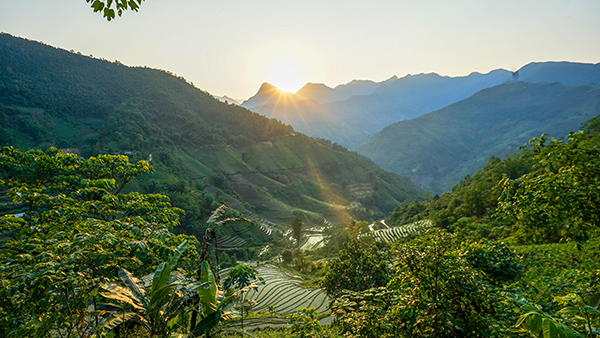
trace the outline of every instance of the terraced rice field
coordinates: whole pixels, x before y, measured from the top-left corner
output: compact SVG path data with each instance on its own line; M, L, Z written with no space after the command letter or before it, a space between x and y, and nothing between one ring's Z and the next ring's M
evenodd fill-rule
M305 288L299 285L300 279L285 271L280 269L273 265L265 265L257 268L261 277L265 278L265 285L259 286L259 289L248 292L247 298L258 302L252 310L269 312L272 305L274 312L285 315L297 312L302 307L315 307L318 313L322 313L327 311L329 300L325 293L322 289Z
M361 235L361 237L366 236L370 236L379 241L394 242L398 240L411 234L416 234L432 226L432 222L429 220L420 220L412 223L397 227L378 230L375 230Z
M234 235L228 235L222 236L219 240L219 250L232 250L239 249L246 241L242 236L246 235L249 232L258 230L264 233L265 235L270 236L272 235L272 229L265 225L261 224L252 224L241 231Z
M288 326L289 322L285 318L281 318L281 315L286 316L292 313L298 312L301 307L314 307L320 315L328 311L329 299L323 289L307 288L298 285L301 279L273 265L268 265L260 266L255 268L264 279L266 284L258 287L258 289L250 291L246 294L246 299L250 299L256 301L256 305L252 308L252 312L260 311L277 314L272 317L244 319L244 328L249 329L268 326ZM229 327L239 327L241 323L237 320L230 322ZM321 319L321 323L327 323L331 321L331 316ZM229 269L222 271L224 277Z

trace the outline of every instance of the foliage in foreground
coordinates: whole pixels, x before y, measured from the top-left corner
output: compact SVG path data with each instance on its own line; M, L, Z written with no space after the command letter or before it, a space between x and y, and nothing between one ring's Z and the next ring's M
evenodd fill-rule
M190 266L197 258L195 238L171 235L169 230L178 223L180 210L172 207L165 196L152 194L122 193L124 186L137 176L151 171L151 167L145 162L130 164L126 156L101 156L85 160L52 148L46 151L32 150L24 153L8 146L0 151L0 186L10 187L9 195L15 203L22 205L28 210L22 217L0 216L0 313L0 335L45 337L51 333L84 337L93 335L101 319L98 314L98 290L101 285L114 279L120 269L126 269L140 275L148 274L158 263L171 255L179 243L189 239L191 248L181 262L182 266Z
M341 296L333 303L333 313L347 335L354 337L488 337L498 334L491 324L498 319L500 294L488 280L495 279L493 275L478 269L466 258L468 250L463 251L454 236L433 228L428 234L410 241L400 244L393 249L394 271L387 285L356 292L343 291ZM507 276L519 276L509 271L518 271L518 266L508 266ZM487 266L480 259L477 265ZM513 259L506 265L516 264ZM362 254L373 255L371 251Z
M23 152L6 146L0 152L0 186L10 187L9 194L16 206L24 206L27 211L22 217L0 216L0 335L4 337L52 337L56 336L85 337L108 335L146 334L151 336L188 335L208 334L219 323L232 317L224 308L235 299L236 292L224 297L208 262L208 243L206 237L199 256L199 242L193 237L172 235L170 229L177 224L181 210L172 207L165 196L154 194L122 193L124 186L139 175L153 170L146 162L130 164L127 157L103 155L85 160L52 148L46 151L34 150ZM224 206L216 211L210 221L218 225L238 219L222 218ZM144 276L154 271L150 287L146 290L144 281L133 276ZM110 303L101 302L102 298L109 299ZM197 282L190 280L195 274ZM124 286L117 281L119 276Z
M102 13L103 17L110 21L116 17L116 13L120 18L124 11L131 10L137 12L139 8L144 0L115 0L117 1L109 0L86 0L87 3L91 3L91 8L92 6L94 12L98 12ZM113 8L113 4L116 6Z

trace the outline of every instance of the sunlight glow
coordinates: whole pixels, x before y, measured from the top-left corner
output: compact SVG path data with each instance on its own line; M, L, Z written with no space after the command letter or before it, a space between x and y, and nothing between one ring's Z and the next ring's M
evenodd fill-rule
M267 75L266 81L282 90L292 93L294 93L300 89L304 84L303 80L303 76L297 67L287 62L281 62L274 65L269 71Z

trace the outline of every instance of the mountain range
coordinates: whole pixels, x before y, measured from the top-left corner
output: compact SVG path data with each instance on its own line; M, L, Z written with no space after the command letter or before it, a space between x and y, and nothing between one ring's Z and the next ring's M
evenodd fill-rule
M435 73L410 75L399 78L394 76L387 80L380 82L358 80L332 88L319 84L309 83L294 94L281 91L267 83L263 84L255 95L242 103L242 106L269 117L273 117L292 125L295 129L307 134L331 140L351 149L355 148L377 132L393 123L414 118L467 98L481 90L515 80L535 83L558 82L565 84L583 84L600 82L600 73L598 65L563 62L545 62L543 63L531 63L514 72L498 69L485 74L475 73L462 77L441 76Z
M182 221L188 232L200 231L203 217L222 202L267 226L284 229L298 216L309 226L369 217L390 212L403 200L419 198L424 192L406 178L384 171L370 160L326 141L314 139L297 132L290 126L234 105L220 102L211 95L195 87L183 78L166 71L139 67L128 67L119 63L93 58L6 34L0 34L0 146L12 146L22 149L56 147L87 157L99 154L126 154L132 161L149 160L157 172L134 181L131 189L168 194L175 205L187 211Z

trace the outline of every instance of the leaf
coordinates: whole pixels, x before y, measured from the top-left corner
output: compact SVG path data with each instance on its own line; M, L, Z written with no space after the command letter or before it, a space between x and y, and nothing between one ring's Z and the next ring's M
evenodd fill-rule
M590 297L590 299L588 305L593 306L591 307L597 308L600 303L600 293L597 293Z
M542 329L543 337L546 338L558 338L558 331L555 324L550 320L546 318L545 317L542 321Z
M138 319L136 320L143 323L147 323L147 321L134 312L128 312L124 313L115 313L113 317L107 321L102 325L104 332L108 332L112 330L119 325L125 322L131 321L133 319Z
M213 312L206 316L197 324L192 332L192 335L199 336L210 330L214 327L219 323L225 320L220 314L219 312Z
M595 314L596 315L600 314L600 311L599 311L595 308L591 306L587 305L585 305L585 309L587 313L591 314Z
M141 288L136 281L137 279L128 271L124 269L119 269L119 275L120 277L136 299L139 303L143 304L144 307L148 307L148 301L145 295L145 292L142 286Z
M118 302L123 302L129 304L135 308L139 310L144 310L143 303L138 300L132 293L129 289L124 288L116 284L112 284L108 285L102 285L102 288L108 292L99 292L102 297L114 300Z
M178 246L176 251L172 255L167 263L161 263L157 268L154 275L152 285L151 294L154 295L159 289L164 288L170 279L170 275L173 269L176 265L182 254L186 249L188 245L189 241L184 241Z
M560 310L559 313L573 315L579 314L579 309L576 307L571 306L567 306Z
M94 10L94 12L98 12L102 10L104 8L104 4L100 1L99 0L95 0L92 4L91 6Z
M191 284L186 285L181 291L183 296L179 298L171 304L171 306L167 309L165 313L169 317L177 311L188 302L189 299L197 295L197 289L205 283L200 282L196 282Z
M207 223L216 223L217 219L221 217L223 215L227 208L226 204L223 204L220 206L214 211L206 222Z

